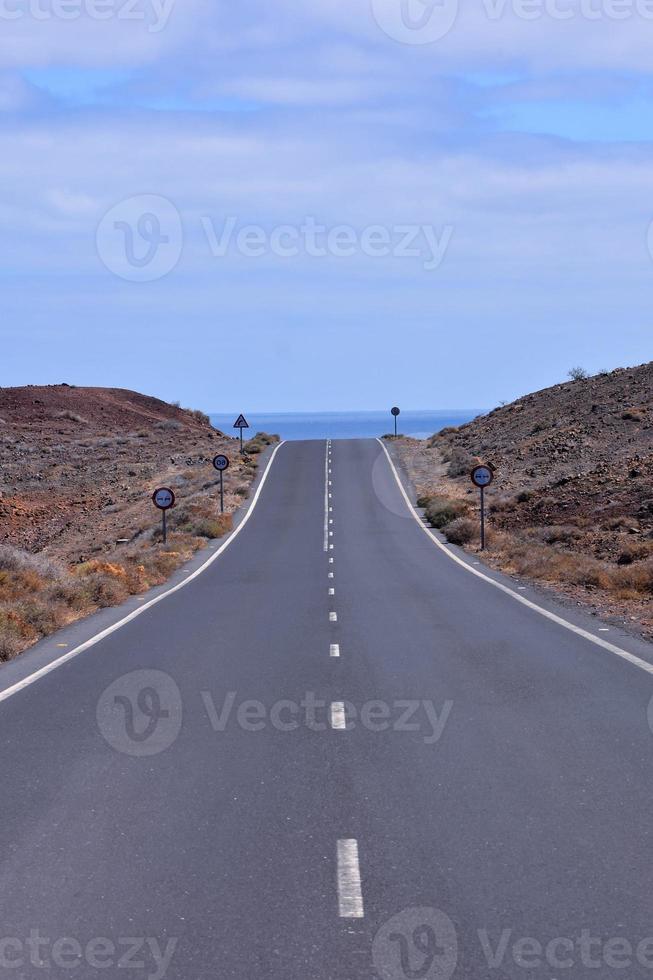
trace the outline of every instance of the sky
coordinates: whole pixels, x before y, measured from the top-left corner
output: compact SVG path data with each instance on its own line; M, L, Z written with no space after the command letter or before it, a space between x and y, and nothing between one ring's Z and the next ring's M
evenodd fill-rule
M575 364L593 372L651 360L653 296L653 0L247 0L0 0L0 216L0 385L68 383L128 387L211 412L335 411L384 408L395 403L414 409L492 406L565 379Z

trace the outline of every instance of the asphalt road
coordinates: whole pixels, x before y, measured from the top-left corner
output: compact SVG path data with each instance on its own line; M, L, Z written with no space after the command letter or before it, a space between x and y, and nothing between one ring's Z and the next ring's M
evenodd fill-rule
M0 702L1 770L0 977L165 977L183 980L315 980L483 978L639 977L653 975L651 837L653 738L646 716L653 680L645 671L546 618L476 577L434 546L410 513L377 441L335 441L329 458L325 442L286 443L279 449L250 520L223 554L196 579L78 656Z

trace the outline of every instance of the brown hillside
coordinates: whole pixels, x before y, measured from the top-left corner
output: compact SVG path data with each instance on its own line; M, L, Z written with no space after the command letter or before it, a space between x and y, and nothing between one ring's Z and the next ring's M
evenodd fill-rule
M476 545L471 523L463 524L473 513L477 495L470 485L469 470L476 461L489 462L496 470L495 482L488 494L491 525L495 532L489 558L510 571L549 582L600 611L653 629L649 598L653 593L653 363L562 384L524 397L456 429L443 430L424 443L403 439L400 448L421 498L437 495L456 497L464 504L448 534L452 539L470 537L469 545Z
M213 429L205 416L132 391L59 385L0 389L0 660L5 659L59 626L104 605L111 605L164 580L169 573L209 539L228 532L232 514L247 494L256 471L256 454L262 450L265 439L252 440L248 457L240 458L238 442ZM165 549L160 542L160 516L151 503L151 492L161 484L173 488L178 504L170 514L170 539ZM225 477L225 515L218 514L217 474L210 463L219 451L229 455L232 463Z

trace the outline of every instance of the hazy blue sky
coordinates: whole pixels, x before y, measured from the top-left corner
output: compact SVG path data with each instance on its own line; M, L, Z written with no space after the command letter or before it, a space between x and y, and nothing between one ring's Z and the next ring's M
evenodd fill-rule
M489 406L562 379L577 362L592 371L651 359L653 268L648 239L653 213L653 0L462 0L425 5L422 0L251 0L240 5L222 0L105 0L0 0L0 80L2 261L0 385L66 382L126 386L213 411L341 410L349 408Z

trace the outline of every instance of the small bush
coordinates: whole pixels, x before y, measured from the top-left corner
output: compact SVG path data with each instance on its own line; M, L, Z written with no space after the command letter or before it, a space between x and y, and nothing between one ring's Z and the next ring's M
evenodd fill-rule
M462 546L471 542L477 538L479 533L479 528L478 523L470 518L460 517L445 526L444 533L448 541L454 544Z
M57 413L56 414L55 418L63 420L69 420L79 424L88 424L88 420L77 414L69 410L64 410Z
M452 451L448 471L449 477L457 477L463 475L468 475L471 471L474 465L474 459L464 450L457 448Z
M42 554L36 555L8 545L0 545L0 570L16 572L32 572L44 578L61 578L65 573L64 566Z
M541 538L548 544L569 544L580 539L582 535L578 528L567 526L552 525L541 530Z
M650 556L653 549L653 544L645 541L640 543L630 544L624 547L619 554L617 560L617 564L621 566L629 565L647 558Z
M653 594L653 561L646 562L616 569L612 572L611 579L612 588L617 590L619 594L625 597Z
M198 409L185 409L198 423L209 425L210 423L209 415Z
M19 654L25 646L25 638L9 623L0 619L0 662L4 662L8 661Z
M426 516L431 526L440 529L445 527L453 521L466 515L468 509L467 504L463 501L452 498L440 496L435 496L428 499L425 509Z
M170 431L183 429L183 424L179 421L174 419L166 419L160 421L155 424L154 428L158 430Z
M526 503L531 500L533 495L531 491L525 490L518 493L515 499L517 503Z
M193 516L189 515L188 519L179 527L179 531L198 537L203 537L209 539L215 539L223 536L231 528L232 522L231 515L222 514L214 517L199 515Z
M589 377L588 373L585 369L580 366L575 366L570 369L568 373L569 378L573 381L577 381L585 379Z

